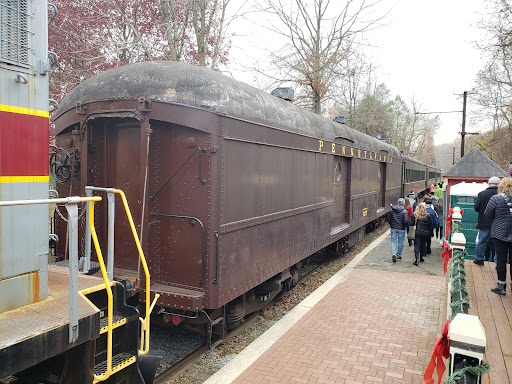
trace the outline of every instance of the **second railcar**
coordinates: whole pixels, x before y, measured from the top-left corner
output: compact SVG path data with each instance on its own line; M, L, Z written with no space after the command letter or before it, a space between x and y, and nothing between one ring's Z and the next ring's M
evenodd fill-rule
M416 193L421 195L428 191L429 186L432 184L436 184L442 182L441 173L440 169L431 165L428 165L418 160L407 156L403 156L402 181L402 195L407 196L411 191L415 191Z
M305 258L328 245L361 235L361 229L383 216L401 193L402 159L396 148L373 138L208 69L177 62L148 62L109 70L82 83L62 101L55 120L58 145L71 155L68 164L74 164L69 180L60 186L60 194L81 192L88 185L124 188L141 233L143 249L149 261L154 291L161 294L158 304L162 311L193 314L226 306L228 323L235 324L258 302L264 301L283 285L297 279L296 269ZM136 251L129 241L129 228L116 228L115 253L116 273L139 281L138 266L131 261ZM106 211L97 215L99 233L107 233ZM63 234L66 225L62 221L58 223Z

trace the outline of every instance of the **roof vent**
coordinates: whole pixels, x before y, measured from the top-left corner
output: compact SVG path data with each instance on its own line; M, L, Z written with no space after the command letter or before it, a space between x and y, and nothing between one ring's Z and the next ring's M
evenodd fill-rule
M271 95L278 97L282 99L287 100L293 102L294 100L294 91L292 88L286 87L275 88L271 93Z
M337 123L342 124L346 124L346 117L342 115L337 115L339 116L334 117L334 121Z

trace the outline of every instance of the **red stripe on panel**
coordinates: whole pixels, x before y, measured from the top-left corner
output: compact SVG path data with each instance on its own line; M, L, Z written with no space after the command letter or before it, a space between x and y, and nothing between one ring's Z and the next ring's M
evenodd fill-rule
M48 158L49 130L49 118L31 115L0 111L0 176L48 176L49 172Z

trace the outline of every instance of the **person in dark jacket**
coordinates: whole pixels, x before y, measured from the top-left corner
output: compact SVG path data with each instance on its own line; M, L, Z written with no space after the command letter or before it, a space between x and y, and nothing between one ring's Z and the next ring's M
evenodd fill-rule
M488 242L489 233L491 228L492 220L486 217L485 210L491 197L497 194L498 185L501 180L497 177L491 177L488 181L489 187L478 194L474 207L475 211L478 212L477 226L478 232L478 243L475 249L475 256L474 263L483 267L484 264L486 247Z
M402 259L401 256L403 248L405 236L407 230L409 225L407 210L404 207L406 201L402 198L398 198L398 206L391 206L391 211L387 215L387 220L390 225L391 229L391 243L392 261L395 262Z
M427 240L426 249L426 254L431 254L431 239L434 235L434 229L438 229L439 227L439 219L433 207L433 203L431 199L430 198L426 200L425 201L425 205L426 211L431 217L431 218L433 225L433 230L430 236Z
M501 180L498 189L498 194L491 197L485 210L485 215L492 221L490 234L493 239L497 258L497 271L498 279L496 287L492 288L491 291L501 295L506 295L506 276L507 254L512 259L512 178L506 177ZM510 267L510 272L512 277L512 267Z
M435 211L438 217L439 225L437 229L436 227L436 239L441 243L439 244L443 244L443 239L444 235L443 230L443 201L442 197L437 201L437 205L435 207Z
M415 260L413 264L417 266L418 264L418 257L420 262L423 262L426 254L426 247L427 241L430 237L433 230L433 224L431 216L427 212L424 204L418 204L413 217L411 224L416 226L415 241L415 246L414 250L415 254Z

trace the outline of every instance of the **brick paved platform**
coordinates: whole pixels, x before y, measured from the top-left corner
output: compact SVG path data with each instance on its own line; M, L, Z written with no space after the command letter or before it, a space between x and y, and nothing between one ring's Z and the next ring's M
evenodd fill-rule
M446 303L447 281L446 277L383 270L353 269L372 250L379 252L379 245L390 240L386 233L350 266L352 262L343 269L345 276L332 279L325 284L331 290L310 307L307 303L308 298L287 315L298 318L289 329L284 331L273 339L272 333L286 317L267 332L266 341L257 340L225 367L209 379L207 383L342 383L348 384L365 383L421 383L423 373L430 359L434 343L440 334L446 318ZM242 354L255 353L256 348L267 349L266 343L271 346L257 359L244 363ZM430 257L441 251L439 246Z

